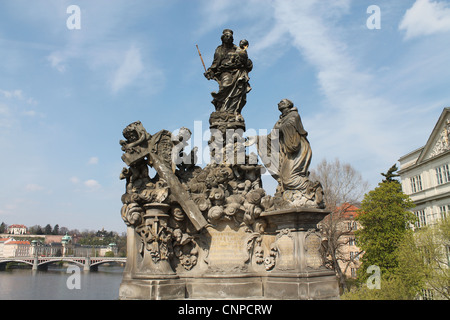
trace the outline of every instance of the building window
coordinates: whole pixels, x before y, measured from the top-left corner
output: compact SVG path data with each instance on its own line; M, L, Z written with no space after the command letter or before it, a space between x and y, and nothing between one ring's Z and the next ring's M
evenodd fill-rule
M421 292L421 296L422 300L433 300L433 291L429 289L422 289Z
M416 175L418 176L415 176L410 179L411 185L411 189L413 193L415 193L423 190L422 185L421 175Z
M440 211L440 217L443 221L444 220L446 219L448 215L449 207L448 205L444 205L439 207Z
M358 253L360 252L355 252L351 251L350 254L350 259L353 260L358 261L359 259Z
M445 183L450 181L450 173L448 164L435 168L436 172L437 181L438 185Z
M426 226L426 221L425 210L421 210L414 212L414 213L418 219L415 224L416 227L419 228Z
M352 278L356 278L357 277L356 268L351 268L351 276Z
M350 236L348 243L349 246L353 246L356 245L355 240L355 238L351 237Z
M357 230L357 224L354 220L353 222L349 222L347 223L348 225L348 229L349 231L356 230Z

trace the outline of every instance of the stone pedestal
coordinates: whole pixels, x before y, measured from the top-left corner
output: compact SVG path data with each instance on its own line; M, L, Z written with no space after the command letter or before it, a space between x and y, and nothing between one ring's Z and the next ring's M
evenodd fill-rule
M251 263L251 250L249 247L253 240L252 233L246 232L246 227L237 225L235 221L230 220L228 221L222 221L213 227L209 227L207 238L209 244L204 266L201 272L191 277L184 278L186 282L186 291L187 297L195 299L203 298L210 299L239 299L251 297L263 297L263 286L261 280L261 276L253 270Z
M246 244L249 240L250 234L245 231L245 227L237 226L235 222L231 221L222 221L213 228L212 227L208 228L208 238L209 246L207 258L205 259L208 265L207 273L215 274L220 273L242 273L249 272L249 267L248 262L250 258Z
M126 300L166 300L181 299L185 298L185 281L178 279L130 279L126 280L125 277L120 286L119 293L119 299Z
M301 208L270 212L261 214L274 229L276 235L271 247L276 252L273 270L269 271L264 281L264 297L271 299L337 299L339 295L338 282L334 271L325 269L320 252L321 238L316 226L329 212L319 209Z
M186 298L195 299L259 299L263 298L263 284L261 280L261 276L257 274L242 274L238 273L234 274L228 273L230 274L212 275L204 275L200 277L190 278L183 278L186 282Z
M300 208L291 209L261 213L260 219L265 220L267 227L264 233L249 232L244 226L238 226L232 221L223 221L213 227L208 227L208 232L198 234L198 238L202 238L202 251L199 255L199 262L191 270L180 270L177 274L167 261L164 270L152 260L142 256L139 252L139 240L132 228L128 230L128 241L135 242L134 246L129 246L129 254L120 293L120 299L291 299L339 299L338 282L334 271L324 268L320 252L321 238L316 226L329 212L320 209Z
M145 222L143 227L137 231L134 228L128 227L127 234L127 261L123 279L119 291L119 299L150 299L154 300L169 299L179 299L185 297L185 284L173 270L168 260L168 254L167 243L165 242L164 231L167 227L167 214L168 206L161 204L151 204L146 206L146 211L144 215ZM140 236L136 233L139 232Z

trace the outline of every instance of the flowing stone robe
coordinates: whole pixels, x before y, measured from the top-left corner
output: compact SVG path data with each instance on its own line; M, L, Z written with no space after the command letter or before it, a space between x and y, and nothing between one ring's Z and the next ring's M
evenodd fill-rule
M232 45L230 46L220 45L215 52L213 63L209 69L214 75L215 80L219 83L219 91L211 93L216 111L223 111L233 113L240 113L246 102L246 95L251 89L249 82L248 72L252 71L253 65L251 59L246 59L244 63L238 59L236 51L238 46Z
M293 108L284 116L280 116L280 119L274 127L279 130L280 148L280 172L279 172L282 188L285 190L302 190L306 188L308 181L308 171L312 156L312 151L307 137L307 133L302 124L300 116L298 113L297 108Z
M305 190L308 186L308 169L311 162L312 152L307 136L307 132L303 127L300 116L296 108L292 108L287 114L281 115L274 127L270 135L269 140L278 137L279 141L280 151L279 158L273 157L271 158L277 160L278 165L274 164L274 168L278 168L278 172L274 175L279 182L283 190Z

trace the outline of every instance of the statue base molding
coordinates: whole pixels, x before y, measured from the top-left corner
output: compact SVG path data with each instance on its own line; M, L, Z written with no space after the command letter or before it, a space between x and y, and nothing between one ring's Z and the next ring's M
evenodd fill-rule
M264 280L264 297L268 299L281 300L334 300L339 299L339 287L335 273L331 271L322 270L317 272L294 273L290 274L283 273L277 274L271 274Z
M208 226L206 231L199 233L195 236L199 245L198 262L191 268L180 268L177 258L157 262L171 265L171 269L164 274L156 274L149 271L149 266L156 266L153 261L146 266L142 265L146 258L141 257L137 249L140 241L133 228L129 228L128 241L135 241L134 245L128 243L130 249L122 283L120 289L120 299L150 299L154 300L185 299L281 299L285 300L322 299L339 299L339 288L337 278L333 270L325 268L320 253L321 238L316 225L330 212L320 209L308 208L292 208L275 211L263 212L260 216L260 220L265 226L264 231L259 233L249 231L231 221L222 221L215 226ZM234 257L230 255L231 251L236 253Z
M185 298L185 281L178 279L123 279L119 291L119 298L123 300L168 300L181 299Z

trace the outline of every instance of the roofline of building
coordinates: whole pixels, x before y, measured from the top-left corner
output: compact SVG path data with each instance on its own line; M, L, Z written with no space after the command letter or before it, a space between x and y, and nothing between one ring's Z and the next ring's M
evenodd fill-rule
M446 114L450 112L450 107L444 107L438 120L433 128L429 137L426 143L424 148L418 158L417 161L421 161L424 160L425 153L424 153L426 150L427 152L430 147L430 143L434 137L440 124L444 121L445 117Z
M403 169L397 171L398 174L402 174L406 172L416 168L421 165L432 161L442 157L446 155L450 154L450 149L431 158L425 160L419 163L416 163L409 166Z
M405 158L413 154L414 153L419 151L425 148L425 145L412 151L402 156L398 159L399 162L403 160Z
M443 120L447 112L450 112L450 107L444 107L438 119L429 136L425 145L410 152L405 155L401 156L398 161L400 162L401 161L405 158L416 152L421 151L419 155L414 164L404 169L398 171L399 174L400 172L401 171L406 170L413 167L415 165L416 165L419 160L423 160L424 153L423 155L423 153L428 146L436 131L440 124ZM420 163L424 163L426 160L425 161Z

